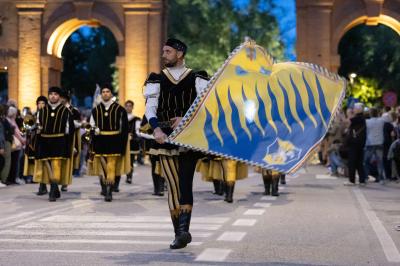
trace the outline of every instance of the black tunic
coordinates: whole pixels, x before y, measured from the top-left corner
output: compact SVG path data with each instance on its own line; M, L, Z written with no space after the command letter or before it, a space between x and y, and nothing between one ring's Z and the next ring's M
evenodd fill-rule
M124 108L120 105L114 102L110 106L107 111L103 103L101 103L95 107L92 111L92 115L95 122L96 127L98 127L100 131L100 135L95 135L93 139L93 146L94 152L97 156L118 155L123 155L125 152L128 134L128 127L127 114Z
M203 71L196 72L189 69L185 76L180 81L176 81L166 69L159 74L151 73L145 84L152 83L160 83L160 92L158 100L157 117L159 125L165 134L170 135L172 131L170 120L175 117L183 117L189 109L197 96L196 87L196 78L200 78L208 80L207 73ZM158 149L176 149L176 145L166 144L161 144L155 143L153 148Z
M36 155L37 159L66 158L70 158L72 150L70 146L72 136L73 138L74 126L73 121L69 111L64 105L60 104L53 111L51 106L46 106L38 112L38 117L39 123L42 128L39 135L37 136ZM66 132L66 131L67 122L70 131Z

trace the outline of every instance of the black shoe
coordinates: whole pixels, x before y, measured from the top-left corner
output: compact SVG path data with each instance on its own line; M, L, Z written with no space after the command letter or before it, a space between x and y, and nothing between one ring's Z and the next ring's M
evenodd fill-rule
M39 196L47 194L48 192L46 185L47 184L41 183L40 182L38 192L35 194Z
M111 202L112 200L112 196L113 186L111 185L106 185L106 189L105 200L107 202Z
M191 217L191 211L184 211L179 214L179 223L174 241L170 244L170 249L179 249L183 248L187 246L187 244L191 243L192 239L191 235L189 232L190 223Z
M119 185L121 177L122 176L116 176L115 178L115 182L113 186L113 192L117 192L121 191L119 189Z
M51 202L55 202L57 198L56 191L57 189L58 191L58 185L55 183L51 183L50 187L49 200Z
M232 203L233 201L233 195L235 183L233 182L231 183L226 183L225 187L226 187L225 193L226 192L224 201L229 202L227 203Z
M61 187L61 191L66 192L68 191L68 186L66 185L62 185Z

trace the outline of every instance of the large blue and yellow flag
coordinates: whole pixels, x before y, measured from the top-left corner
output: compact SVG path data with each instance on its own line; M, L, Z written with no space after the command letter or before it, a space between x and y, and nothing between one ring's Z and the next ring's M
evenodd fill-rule
M235 50L209 82L208 86L197 98L177 129L169 137L169 142L207 153L237 160L253 165L286 173L295 171L306 159L311 152L324 137L338 109L345 94L346 83L344 79L316 65L304 63L293 62L275 63L272 57L261 47L249 41L244 43Z

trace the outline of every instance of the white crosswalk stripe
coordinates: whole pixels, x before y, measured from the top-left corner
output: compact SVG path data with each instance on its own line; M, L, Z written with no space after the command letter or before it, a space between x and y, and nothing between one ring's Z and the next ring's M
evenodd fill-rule
M162 216L121 216L101 215L97 216L93 215L59 215L55 214L47 217L41 217L23 224L15 224L11 229L10 227L0 230L0 242L15 243L25 243L32 244L37 243L72 244L70 243L101 244L107 245L114 244L130 244L134 245L138 244L149 245L169 245L174 236L173 228L170 217ZM198 241L193 241L190 245L197 246L202 245L203 241L210 237L226 223L231 218L225 217L193 217L191 225L191 234Z

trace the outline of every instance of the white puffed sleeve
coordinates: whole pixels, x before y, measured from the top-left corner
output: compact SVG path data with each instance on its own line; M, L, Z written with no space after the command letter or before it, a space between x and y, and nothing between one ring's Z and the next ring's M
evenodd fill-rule
M147 83L144 90L144 96L146 99L146 106L145 115L148 121L152 118L156 117L158 105L158 100L160 93L160 84L158 83Z
M196 89L196 93L198 94L207 87L207 85L209 81L209 80L201 78L202 77L196 77L195 84Z

